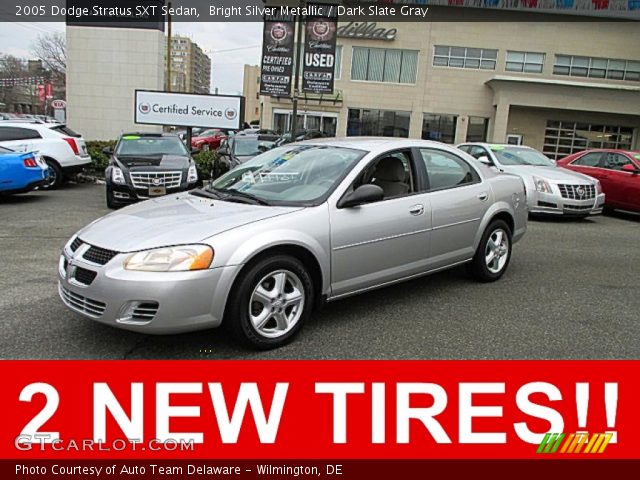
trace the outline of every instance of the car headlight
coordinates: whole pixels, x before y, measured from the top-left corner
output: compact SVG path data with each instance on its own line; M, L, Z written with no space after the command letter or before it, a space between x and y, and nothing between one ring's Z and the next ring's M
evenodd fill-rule
M596 189L597 194L599 194L603 193L602 187L600 181L596 179L595 181Z
M550 184L545 180L534 176L533 178L534 184L536 191L544 193L552 193L552 190Z
M214 255L214 251L210 246L204 245L185 245L181 246L166 247L143 251L132 254L124 261L124 269L128 270L158 272L171 272L201 270L209 268L212 262Z
M198 176L196 167L197 166L193 165L189 167L187 179L188 183L194 183L198 180Z
M121 168L117 167L112 167L111 174L112 181L117 184L125 184L125 179L124 174Z

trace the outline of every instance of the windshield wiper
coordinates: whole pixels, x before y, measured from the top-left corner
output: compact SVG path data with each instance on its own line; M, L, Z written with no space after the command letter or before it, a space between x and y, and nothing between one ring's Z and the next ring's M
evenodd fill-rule
M236 197L253 201L253 202L261 205L270 206L270 203L252 194L245 192L237 190L214 188L215 192L219 192L227 195L221 198L224 200L231 198Z
M223 198L219 195L213 192L209 191L205 189L197 189L195 190L189 191L189 194L200 197L206 198L217 199Z

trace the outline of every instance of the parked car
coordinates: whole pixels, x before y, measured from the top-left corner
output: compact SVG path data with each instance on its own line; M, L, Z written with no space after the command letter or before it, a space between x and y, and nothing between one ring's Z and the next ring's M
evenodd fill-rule
M217 129L208 129L197 135L199 136L192 137L191 144L191 148L199 150L215 150L220 147L221 143L224 139L228 138L227 134L221 130Z
M107 207L116 208L150 198L187 190L195 187L198 181L196 165L184 144L177 135L149 133L127 133L119 138L114 149L107 147L102 151L111 157L108 166L105 171Z
M531 147L503 144L467 143L457 146L463 151L468 153L479 161L499 171L518 175L524 180L527 192L528 209L531 214L543 214L582 217L602 213L605 197L599 182L594 178L562 168L556 166L555 162Z
M87 151L83 137L63 124L39 123L13 121L11 122L0 122L0 145L18 151L35 151L41 155L49 167L50 173L47 183L42 188L58 188L66 178L78 172L91 163L91 158Z
M4 112L0 112L0 120L12 120L20 118L15 114L13 113Z
M301 141L314 139L321 138L326 138L329 136L323 132L319 130L312 130L298 129L297 131L295 140L292 140L292 136L291 132L285 133L275 140L275 146L281 146L292 142L293 141Z
M257 127L255 128L249 128L241 131L236 135L257 135L261 136L265 140L275 141L280 138L279 134L273 130L269 129L261 129Z
M235 168L206 188L150 200L99 219L78 232L66 243L59 261L59 292L63 302L71 309L91 319L120 328L147 333L164 334L219 326L224 322L235 337L258 350L277 347L292 339L319 304L463 264L482 282L496 281L504 274L511 258L512 245L523 237L527 223L524 184L518 176L497 174L457 149L437 142L408 139L353 137L302 142L270 150ZM499 289L486 295L501 295Z
M273 147L274 143L269 137L266 138L259 135L237 135L222 142L221 147L217 150L221 161L230 169L242 164L259 154L268 150Z
M640 212L640 152L607 149L588 150L571 155L558 161L558 165L573 171L588 175L599 180L606 195L605 208Z
M10 149L4 147L0 147L0 196L4 195L26 193L36 188L44 185L47 181L49 173L49 168L40 155L33 152L16 152Z

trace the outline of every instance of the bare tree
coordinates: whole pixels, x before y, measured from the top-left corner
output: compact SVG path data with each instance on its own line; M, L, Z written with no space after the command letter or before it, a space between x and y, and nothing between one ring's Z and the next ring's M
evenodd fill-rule
M54 33L40 35L32 46L31 52L37 59L41 60L44 69L48 71L53 84L56 98L66 99L66 47L65 34L61 32Z
M24 61L11 55L0 55L0 78L7 79L13 79L25 77L27 73L27 68ZM11 110L16 103L23 99L28 88L23 85L19 84L17 85L8 85L0 86L0 102L5 104L4 109Z

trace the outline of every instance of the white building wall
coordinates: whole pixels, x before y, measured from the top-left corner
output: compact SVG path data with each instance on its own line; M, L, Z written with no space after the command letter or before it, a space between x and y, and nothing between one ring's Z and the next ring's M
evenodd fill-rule
M161 127L134 124L134 93L136 89L164 90L164 33L157 30L75 26L67 26L66 32L67 46L67 123L73 129L82 133L86 140L110 140L127 131L160 131Z

